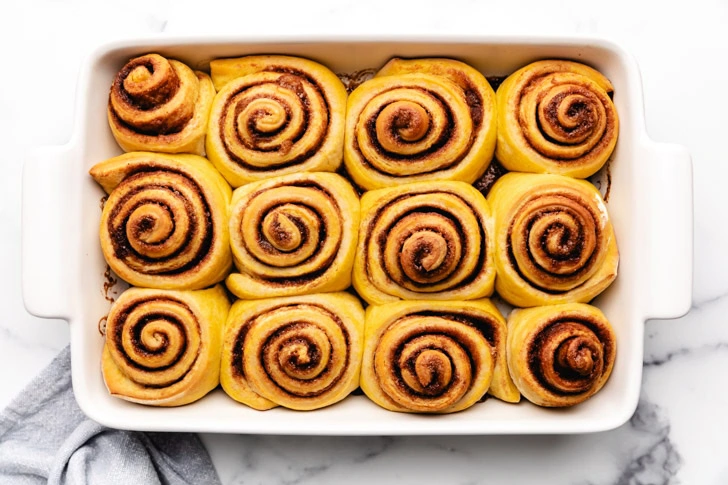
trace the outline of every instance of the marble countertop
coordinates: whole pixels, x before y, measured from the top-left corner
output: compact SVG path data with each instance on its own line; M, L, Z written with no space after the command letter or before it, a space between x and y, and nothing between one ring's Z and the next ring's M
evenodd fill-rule
M24 311L20 288L20 180L24 153L32 147L62 144L71 136L76 77L85 55L102 41L138 35L180 33L312 34L341 33L382 34L599 34L620 42L637 57L642 72L648 133L653 139L687 145L694 160L695 212L695 269L694 302L691 312L680 320L647 322L642 392L638 411L627 424L611 432L577 436L403 437L294 437L203 435L224 484L273 483L446 483L673 484L728 484L728 452L726 407L728 391L723 374L728 368L728 326L724 321L728 306L728 251L728 225L720 224L722 209L728 206L728 193L723 186L728 170L723 160L728 97L720 94L728 83L728 38L723 31L728 20L728 3L708 0L695 0L657 11L634 1L617 0L602 8L582 1L542 2L531 0L516 6L503 1L494 6L463 0L417 2L417 10L386 0L362 2L327 0L226 5L233 10L222 17L211 3L153 0L124 2L124 9L100 3L35 0L4 5L0 25L3 65L0 80L0 168L0 255L0 376L0 406L4 406L69 342L66 322L33 318Z

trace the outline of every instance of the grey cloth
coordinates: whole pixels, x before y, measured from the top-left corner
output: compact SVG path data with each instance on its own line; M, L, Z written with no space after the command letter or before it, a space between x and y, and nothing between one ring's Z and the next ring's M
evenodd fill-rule
M125 484L219 484L220 480L205 448L197 435L185 433L148 433L123 431L107 428L87 418L77 406L71 384L70 350L67 346L55 359L0 415L0 484L7 484Z

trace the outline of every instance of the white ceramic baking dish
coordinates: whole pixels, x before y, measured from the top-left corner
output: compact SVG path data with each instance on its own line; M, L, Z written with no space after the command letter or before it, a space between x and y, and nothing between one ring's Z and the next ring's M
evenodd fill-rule
M413 39L304 38L300 39L227 37L223 38L158 38L115 43L96 50L80 73L75 129L68 145L39 151L26 163L23 176L23 291L26 309L36 316L64 318L70 322L73 386L79 406L91 418L110 427L141 430L284 434L364 435L433 434L576 433L611 429L627 421L637 407L642 371L644 322L650 318L672 318L686 313L691 303L692 273L692 203L691 160L684 147L654 142L646 135L640 74L633 58L617 45L597 39L500 37ZM218 389L195 404L171 409L147 407L110 397L103 383L99 366L103 340L96 326L110 308L103 291L105 264L98 243L101 190L86 173L94 163L121 153L106 123L106 109L109 87L115 73L131 57L153 51L182 60L197 69L207 70L210 59L264 53L282 53L312 58L341 73L382 66L391 57L447 56L462 59L489 75L505 75L536 59L563 58L584 62L605 73L615 86L614 100L621 118L621 132L611 167L612 188L608 205L618 238L621 254L619 279L595 302L612 321L618 336L618 357L610 381L597 396L574 408L559 410L539 408L525 401L515 406L491 399L464 412L442 416L410 415L385 411L361 396L352 396L330 408L302 413L279 408L261 413L236 403Z

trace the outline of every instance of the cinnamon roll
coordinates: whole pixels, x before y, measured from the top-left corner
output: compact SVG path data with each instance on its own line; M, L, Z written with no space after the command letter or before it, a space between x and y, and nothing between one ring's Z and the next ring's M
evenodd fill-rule
M604 201L596 188L588 182L559 175L508 173L496 182L487 198L495 215L495 264L497 271L495 287L499 295L514 306L525 307L572 302L587 302L607 288L616 277L619 255L615 236Z
M364 312L357 298L347 293L329 293L251 301L238 301L232 307L225 329L221 368L221 383L225 392L234 399L255 409L264 410L279 406L297 410L313 410L333 404L343 399L358 387L363 339Z
M199 289L210 286L224 279L232 266L228 227L228 207L232 191L228 184L206 159L193 155L170 155L142 152L132 152L102 162L91 168L90 173L109 195L103 209L100 227L101 248L108 264L115 273L134 286L167 289Z
M566 304L515 310L509 317L507 346L508 364L513 380L520 391L528 400L540 406L557 407L571 406L583 402L601 389L609 378L616 358L616 339L612 326L600 310L587 304L571 303Z
M560 174L580 178L586 178L597 172L606 162L615 148L619 130L619 119L611 97L613 86L607 78L596 70L579 63L560 60L547 60L533 63L515 72L502 83L497 92L498 118L496 157L508 169L512 171Z
M359 295L371 304L382 304L400 299L465 300L481 298L492 294L495 277L493 231L493 223L489 205L477 189L465 182L422 182L366 192L361 200L362 214L359 240L353 272L353 284Z
M114 137L124 151L149 151L169 153L189 153L203 155L208 116L215 91L210 77L204 73L190 69L187 65L175 60L165 58L157 54L148 54L130 60L117 74L111 87L107 112L109 124Z
M437 180L456 180L472 183L487 169L494 152L496 135L495 94L484 76L473 68L461 62L448 59L419 59L413 60L393 59L378 72L375 78L365 82L352 92L348 101L344 154L346 167L356 184L367 190L414 182Z
M356 247L359 218L359 200L353 188L342 176L330 173L301 173L288 175L246 185L235 190L232 201L229 227L235 264L239 272L231 274L226 281L228 289L240 298L263 298L345 290L351 284L351 271Z
M209 121L209 132L206 145L208 156L232 186L237 187L250 182L301 171L335 171L341 163L344 123L347 93L341 81L329 69L315 62L300 58L283 56L250 56L241 58L215 60L211 62L211 75L218 92L214 100Z
M105 341L102 357L103 377L110 394L129 401L156 406L178 406L198 400L218 385L223 326L230 307L224 289L218 285L210 289L197 291L176 291L132 288L124 292L112 306L107 319Z
M462 302L407 301L368 307L366 315L365 346L362 366L360 386L369 398L385 409L402 412L437 413L449 413L466 409L480 400L486 392L508 402L519 402L520 395L508 373L505 348L507 333L506 323L494 305L488 300Z

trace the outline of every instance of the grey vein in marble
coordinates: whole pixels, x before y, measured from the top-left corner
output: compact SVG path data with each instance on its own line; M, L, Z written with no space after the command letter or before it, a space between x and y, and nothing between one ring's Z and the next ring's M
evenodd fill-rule
M35 335L23 335L28 332L25 328L22 334L15 329L20 322L9 322L11 326L5 326L5 324L0 324L0 340L6 344L10 344L21 348L27 351L32 350L40 350L51 353L57 353L64 348L67 342L62 339L58 339L58 342L54 344L39 339ZM64 325L65 321L60 323Z
M652 357L643 361L644 367L653 367L660 366L673 361L675 359L681 357L692 356L697 354L704 355L709 353L728 350L728 342L718 342L711 345L706 345L691 348L685 347L670 351L659 357Z
M703 310L707 307L714 304L719 302L725 298L728 297L728 293L722 293L699 301L693 301L690 311L699 310Z
M686 356L696 354L700 352L722 350L728 345L728 325L725 325L725 316L728 312L728 294L725 294L694 303L690 313L680 319L670 320L652 320L647 322L645 332L645 351L643 359L646 365L658 365L662 362L667 362L678 356Z
M646 452L633 458L626 467L617 481L615 485L644 485L648 484L661 485L667 485L675 482L675 476L682 465L682 459L670 437L670 424L660 407L653 403L646 401L641 401L636 412L628 424L635 429L655 435L659 440L649 447Z
M236 485L264 483L281 485L331 483L370 484L397 483L421 483L423 475L434 483L491 484L529 484L534 482L601 485L626 485L671 484L683 461L672 440L670 423L665 410L643 396L636 413L629 423L611 432L571 436L532 436L352 437L250 436L226 437L226 447L238 448L237 458L231 453L221 468L235 467L235 472L223 482ZM413 470L412 474L390 475L385 471L394 470ZM529 467L524 469L522 460L528 456Z
M353 460L354 463L363 463L373 459L381 455L391 448L394 443L394 437L381 437L373 443L368 443L364 449L364 453L359 457L355 457Z

